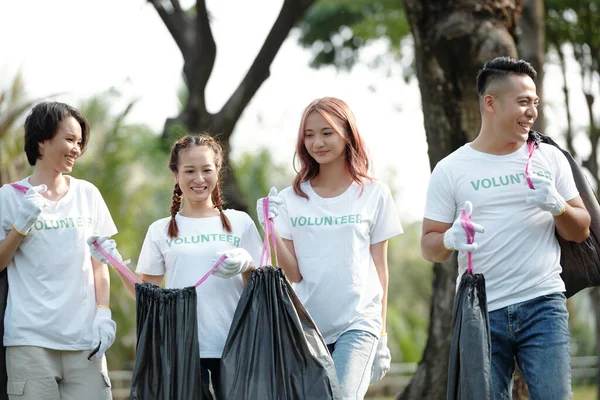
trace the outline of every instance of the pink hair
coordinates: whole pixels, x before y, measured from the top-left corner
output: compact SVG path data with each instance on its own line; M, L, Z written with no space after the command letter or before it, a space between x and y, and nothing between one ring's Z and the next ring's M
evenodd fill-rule
M308 195L301 190L300 183L308 181L319 174L319 164L309 154L304 144L306 118L313 112L318 112L331 126L334 130L346 140L345 162L353 181L363 186L363 179L373 179L368 175L370 162L364 142L359 132L354 114L346 103L338 98L326 97L312 101L304 111L302 116L298 134L296 151L293 160L298 160L300 168L293 182L293 187L296 194L308 199Z

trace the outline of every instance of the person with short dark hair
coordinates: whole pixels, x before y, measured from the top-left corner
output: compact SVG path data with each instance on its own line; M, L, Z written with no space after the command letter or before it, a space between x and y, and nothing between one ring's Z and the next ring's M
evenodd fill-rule
M9 288L4 323L4 339L8 380L7 389L9 399L32 400L51 398L70 400L82 399L101 400L112 398L104 353L115 340L116 328L109 306L109 276L107 266L91 257L86 240L92 234L114 235L117 231L101 194L92 183L69 176L75 163L85 150L90 135L88 122L78 110L66 104L54 101L37 104L28 114L25 124L25 151L29 162L34 168L32 175L16 183L0 187L0 270L7 269Z
M527 144L531 128L538 115L538 98L535 85L536 71L528 62L507 57L500 57L486 62L477 75L477 84L482 124L477 137L439 162L434 169L429 184L425 209L421 244L423 256L431 262L445 262L455 250L458 250L459 278L467 268L467 253L471 251L474 271L485 276L492 348L493 399L511 399L511 382L516 360L523 374L533 399L562 400L571 398L571 379L569 347L570 338L564 284L561 279L560 248L555 231L565 240L581 242L589 236L590 217L578 193L568 161L556 147L542 143L532 152ZM472 218L476 234L474 243L469 243L460 219L463 209Z

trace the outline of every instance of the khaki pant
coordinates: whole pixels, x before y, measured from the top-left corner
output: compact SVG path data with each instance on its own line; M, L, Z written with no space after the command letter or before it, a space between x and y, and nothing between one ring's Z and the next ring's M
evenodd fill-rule
M90 351L63 351L31 346L12 346L6 348L6 360L8 380L7 391L10 400L111 400L112 398L105 357L87 360Z

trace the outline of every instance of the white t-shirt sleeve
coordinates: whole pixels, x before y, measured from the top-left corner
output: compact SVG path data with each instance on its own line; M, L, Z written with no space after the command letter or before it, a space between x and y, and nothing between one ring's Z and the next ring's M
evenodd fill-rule
M8 197L6 190L7 188L10 189L6 184L0 191L0 242L5 239L12 228L14 221L10 221L11 218L9 214Z
M283 204L279 208L279 214L274 220L275 229L282 239L293 240L292 231L290 223L289 215L287 209L286 199L287 193L282 193L279 195L283 200ZM293 195L296 194L292 191ZM281 194L285 194L282 197Z
M571 167L566 157L556 149L556 153L555 186L559 194L567 201L571 200L579 195L579 193L574 180Z
M452 223L455 218L455 214L456 206L454 197L452 193L452 185L451 180L444 168L438 164L434 169L430 178L427 192L425 209L424 214L424 218L444 223Z
M403 229L399 217L393 198L389 189L386 185L381 184L381 195L380 195L376 212L371 230L370 240L372 244L378 243L390 239L390 238L403 233Z
M241 247L248 251L252 257L256 267L259 267L261 253L262 251L262 241L259 233L253 220L246 214L247 220L246 225L244 231L241 242Z
M96 223L94 227L94 233L103 236L111 236L115 235L118 231L111 216L107 206L105 202L98 189L94 187L94 195L96 198L95 217L94 219Z
M158 230L164 225L155 223L150 226L143 243L136 270L137 274L158 275L156 276L164 275L166 271L163 253L161 251L159 241L163 240L163 236Z

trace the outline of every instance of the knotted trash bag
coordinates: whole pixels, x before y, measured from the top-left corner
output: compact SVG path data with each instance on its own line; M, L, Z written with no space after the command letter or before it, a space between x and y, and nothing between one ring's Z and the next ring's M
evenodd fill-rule
M264 266L253 271L238 303L221 360L221 400L317 400L342 399L333 361L321 335L309 314L298 299L284 273L279 267ZM265 227L266 234L261 265L265 265L270 258L269 238L271 238L277 260L272 221L268 220ZM267 206L266 199L262 206Z
M491 370L491 340L485 281L483 274L473 274L472 254L467 252L468 262L468 267L461 279L454 303L452 323L453 327L453 334L451 344L449 362L447 392L447 400L489 400L493 398ZM469 217L463 209L462 214L462 226L467 231L468 243L474 243L474 230Z
M566 290L565 294L567 298L572 296L585 288L600 285L600 206L596 196L582 169L569 153L563 149L549 137L535 131L530 131L529 143L532 155L534 147L541 143L546 143L554 146L562 152L570 164L576 186L585 206L591 216L590 235L585 241L578 243L565 240L556 233L561 249L561 262L562 270L561 277L565 284Z

